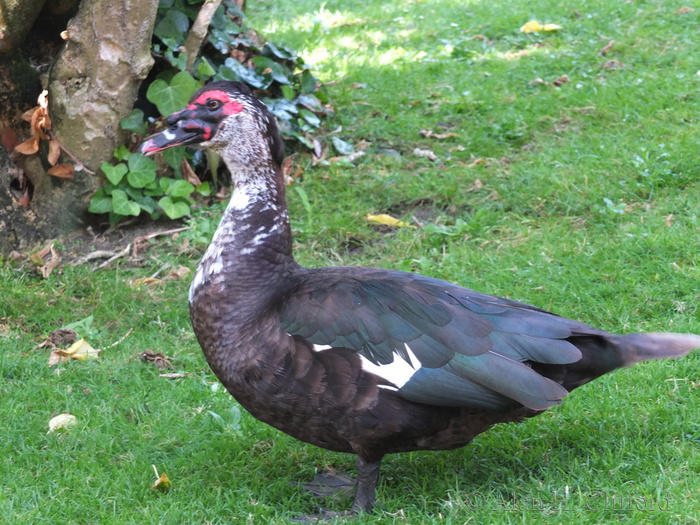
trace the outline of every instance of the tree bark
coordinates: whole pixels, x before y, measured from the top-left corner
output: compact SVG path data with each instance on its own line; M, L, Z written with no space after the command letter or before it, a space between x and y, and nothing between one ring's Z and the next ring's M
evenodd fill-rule
M101 163L112 159L113 151L126 138L119 127L120 120L128 115L132 109L142 80L146 77L153 63L150 48L158 0L82 0L78 13L68 24L66 44L52 64L49 77L49 113L53 122L52 130L56 137L88 170L77 169L74 179L60 179L47 175L46 145L35 155L21 159L20 166L34 188L30 208L20 206L11 187L17 181L8 166L0 167L0 225L26 221L28 228L15 228L13 234L0 235L0 252L35 244L47 237L58 237L77 229L86 217L90 196L104 181L97 173ZM64 155L60 162L73 162Z

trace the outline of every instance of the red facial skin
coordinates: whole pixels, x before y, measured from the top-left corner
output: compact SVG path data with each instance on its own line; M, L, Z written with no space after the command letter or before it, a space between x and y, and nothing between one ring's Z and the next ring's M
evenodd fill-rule
M243 110L243 106L237 102L230 100L229 96L226 92L219 90L213 90L201 94L194 102L194 104L190 104L187 109L194 109L195 105L204 105L211 100L217 100L223 103L222 112L227 116L238 113Z

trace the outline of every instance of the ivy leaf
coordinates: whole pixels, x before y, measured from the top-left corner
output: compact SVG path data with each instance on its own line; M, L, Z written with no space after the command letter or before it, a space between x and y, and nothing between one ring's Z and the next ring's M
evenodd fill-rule
M303 108L299 113L302 118L310 125L316 127L320 126L320 118L310 111Z
M264 77L258 74L254 71L248 68L232 57L226 59L223 66L219 67L219 72L217 76L224 80L238 81L242 81L255 88L263 88L269 84Z
M198 82L193 78L191 74L185 71L182 71L173 76L169 83L162 79L157 79L149 86L146 96L149 101L155 104L162 115L169 115L183 108L188 103L189 99L200 86Z
M292 82L288 77L292 74L287 68L271 59L263 56L252 59L257 71L264 75L268 75L275 81L281 84L289 84Z
M336 136L332 136L332 141L333 145L337 152L341 155L349 155L354 153L354 147L349 143L343 140Z
M112 192L113 213L124 216L129 215L137 216L140 214L141 210L140 206L135 202L130 200L129 199L125 191L116 189Z
M95 193L91 199L88 210L90 213L99 214L103 214L108 213L113 211L112 200L111 196L107 195L103 188L99 188Z
M301 89L303 93L310 94L316 92L317 80L311 73L307 68L302 72L301 79Z
M173 200L171 196L166 196L161 198L158 203L165 213L170 219L175 219L180 218L190 213L190 206L182 200Z
M182 179L180 180L175 180L173 184L170 187L166 194L175 197L184 197L188 196L195 191L194 185L187 181Z
M138 109L134 109L128 116L120 121L120 127L124 130L131 131L142 135L146 135L146 124L144 121L144 114L142 110Z
M176 147L170 148L163 151L163 159L179 176L180 172L180 165L185 154L186 146L178 146Z
M107 178L112 184L117 185L122 179L128 170L127 165L120 163L114 166L104 161L101 165L101 169L105 174Z
M206 58L202 58L202 59L197 66L197 76L200 78L205 80L215 75L216 71L209 62Z
M123 144L122 144L117 148L115 149L113 154L116 159L121 162L122 161L127 159L131 155L131 151Z
M173 9L169 9L161 21L155 26L154 33L160 40L171 39L177 41L176 47L184 43L185 37L189 28L189 18L183 13Z
M142 188L151 182L156 179L156 163L152 159L139 154L133 154L129 157L128 164L129 172L127 176L127 180L130 185L135 188Z
M303 94L298 97L297 102L301 105L314 112L319 113L325 113L326 110L320 101L317 97L311 94Z
M211 194L211 189L210 184L207 180L201 184L197 186L196 187L196 191L200 194L204 196L210 196Z
M268 56L273 56L283 60L293 60L297 57L290 49L285 46L281 45L277 45L272 42L267 42L264 46L262 50L263 55Z

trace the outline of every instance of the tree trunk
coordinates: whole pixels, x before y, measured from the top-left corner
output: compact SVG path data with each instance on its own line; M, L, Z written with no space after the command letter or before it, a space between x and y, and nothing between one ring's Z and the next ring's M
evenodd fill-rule
M68 24L66 44L52 64L49 77L49 113L53 122L52 130L58 140L87 170L78 165L74 179L60 179L47 175L46 143L37 154L22 159L20 166L33 187L33 195L29 208L20 206L11 187L17 180L9 168L0 164L0 225L26 221L28 228L15 228L12 234L0 234L0 253L41 242L48 237L57 237L75 230L85 218L91 194L105 181L98 174L100 163L112 160L113 150L125 140L118 124L132 109L141 82L147 75L153 63L150 53L151 39L159 0L82 0L78 13ZM64 154L60 162L74 162Z

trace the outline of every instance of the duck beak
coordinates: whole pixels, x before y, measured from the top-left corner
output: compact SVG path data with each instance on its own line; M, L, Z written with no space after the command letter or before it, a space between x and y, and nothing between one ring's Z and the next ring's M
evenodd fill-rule
M195 112L189 109L185 109L168 117L165 122L170 126L165 130L152 136L143 143L139 148L140 153L146 155L151 155L163 150L177 146L197 144L210 139L213 131L211 125L196 118Z

